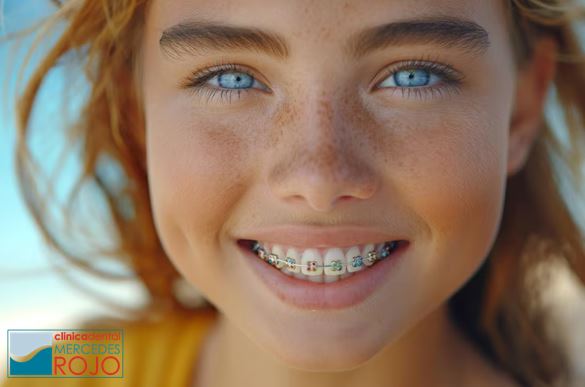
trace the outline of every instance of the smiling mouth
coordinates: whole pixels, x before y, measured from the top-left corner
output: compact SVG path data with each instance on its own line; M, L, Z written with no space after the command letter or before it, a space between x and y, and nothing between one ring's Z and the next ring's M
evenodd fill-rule
M261 260L285 274L305 281L327 283L345 279L363 270L369 270L379 262L388 259L408 241L396 240L373 244L359 245L343 248L329 248L325 249L311 248L304 249L258 241L242 239L237 242L252 252Z

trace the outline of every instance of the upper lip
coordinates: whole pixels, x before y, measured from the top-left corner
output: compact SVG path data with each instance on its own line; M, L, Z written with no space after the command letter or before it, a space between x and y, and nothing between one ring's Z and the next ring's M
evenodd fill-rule
M407 240L403 235L390 233L376 228L357 226L317 227L318 226L295 225L280 224L248 231L241 234L237 239L245 239L306 248L321 248L338 247L342 248L371 243L375 244L388 241L401 240Z

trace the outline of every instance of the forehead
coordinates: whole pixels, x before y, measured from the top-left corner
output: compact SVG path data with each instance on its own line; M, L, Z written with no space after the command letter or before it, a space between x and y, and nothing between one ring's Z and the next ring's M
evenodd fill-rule
M476 22L487 30L494 29L504 25L503 2L494 0L356 0L348 1L328 0L154 0L149 10L148 25L160 33L178 23L186 22L192 19L216 21L244 26L251 26L277 32L288 37L293 45L295 40L305 46L313 41L341 42L349 36L369 27L373 27L395 21L439 16L456 17Z

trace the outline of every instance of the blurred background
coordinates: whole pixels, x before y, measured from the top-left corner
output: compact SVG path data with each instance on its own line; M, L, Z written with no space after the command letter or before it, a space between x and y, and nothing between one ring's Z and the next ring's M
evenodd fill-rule
M131 280L112 281L100 280L68 265L64 260L48 249L25 207L18 187L13 158L16 138L14 109L15 89L27 50L33 42L34 34L20 40L1 41L8 35L32 25L53 11L50 0L0 0L0 377L4 379L6 370L6 330L29 328L74 328L78 323L94 316L123 316L123 311L112 307L102 300L113 300L119 305L130 308L142 305L145 301L145 292L140 285ZM566 332L567 344L573 355L575 369L585 386L585 298L585 292L563 267L547 267L542 269L554 278L543 300L557 313L561 331ZM34 128L48 131L75 116L75 105L82 100L86 89L82 82L74 88L76 94L67 94L71 102L65 111L57 102L64 97L63 73L67 68L56 68L43 86L33 119ZM56 195L66 202L66 194L78 171L74 151L64 160L59 160L57 151L63 142L60 133L45 133L41 140L33 143L34 151L43 158L37 162L45 169L59 172L51 177L59 180L59 191ZM106 215L100 198L89 198L77 210L87 213L88 219L95 219L102 223ZM100 243L107 244L111 239L106 228L101 230L92 229L93 224L90 220L87 226L92 235L103 235ZM46 41L24 71L25 79L47 45ZM54 221L59 221L57 208ZM555 112L551 110L550 115L554 118ZM117 172L112 168L113 177Z
M0 377L4 378L6 374L6 329L44 328L48 329L74 328L76 324L93 316L123 316L122 312L99 300L108 299L129 307L142 305L145 296L142 287L132 281L119 281L115 282L100 280L68 265L47 248L31 217L25 208L18 186L13 162L15 142L14 91L27 49L31 45L34 36L29 36L19 41L1 41L5 36L30 26L54 10L48 0L0 0L0 325ZM62 70L56 69L44 87L39 104L38 121L35 126L46 126L49 131L52 125L67 118L52 96L62 96L63 88ZM36 143L36 152L42 156L41 165L49 171L58 165L56 150L63 139L56 133ZM74 155L61 166L58 176L64 192L69 188L77 172ZM100 202L96 199L93 203L94 209L80 207L79 211L94 211L95 220L105 215L99 211ZM83 85L79 86L79 95L72 96L72 108L83 95ZM88 291L82 291L75 283L82 283ZM37 62L36 57L31 60L31 66Z

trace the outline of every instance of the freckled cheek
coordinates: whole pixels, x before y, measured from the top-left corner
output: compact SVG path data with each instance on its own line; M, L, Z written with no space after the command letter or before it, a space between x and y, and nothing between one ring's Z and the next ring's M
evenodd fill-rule
M467 122L458 122L452 121L436 127L419 128L426 136L419 136L416 141L409 141L401 152L405 172L401 177L404 197L408 198L411 207L430 229L432 238L429 248L428 260L425 264L428 271L449 269L450 273L444 277L447 281L454 276L460 279L486 255L497 232L504 196L506 147L505 126L497 127L484 126L486 121L476 121L477 125Z
M224 260L219 257L219 248L217 238L229 216L231 209L242 194L246 177L246 157L248 144L234 128L229 128L200 119L177 119L186 115L154 114L147 129L148 170L154 216L160 238L168 254L180 271L204 289L206 280L212 287L213 270L219 275ZM206 279L196 273L206 273Z

